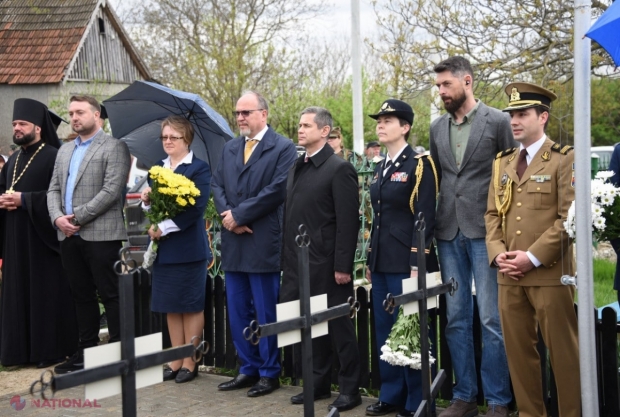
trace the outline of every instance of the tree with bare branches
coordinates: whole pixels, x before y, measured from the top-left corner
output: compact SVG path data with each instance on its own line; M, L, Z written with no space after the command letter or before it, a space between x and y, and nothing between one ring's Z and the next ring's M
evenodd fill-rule
M392 87L405 95L412 95L430 88L433 84L433 66L450 55L463 55L471 61L477 76L476 95L484 100L493 100L501 90L500 86L515 80L533 81L547 87L555 82L564 83L572 79L573 67L573 2L560 0L435 0L431 2L420 0L390 0L379 2L375 0L374 5L381 30L380 42L371 42L372 47L381 54L384 62L384 73L390 80ZM593 45L592 70L599 73L612 70L610 57L597 45ZM592 0L593 15L600 15L613 0Z

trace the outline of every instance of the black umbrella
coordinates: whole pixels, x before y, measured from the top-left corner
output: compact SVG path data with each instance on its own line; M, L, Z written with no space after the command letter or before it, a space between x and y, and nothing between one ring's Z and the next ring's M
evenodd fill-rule
M114 136L127 143L131 154L148 167L164 159L166 155L160 140L161 132L161 121L171 115L183 115L191 122L195 130L195 135L191 147L196 157L210 164L212 172L216 170L225 142L231 139L234 135L224 118L209 106L198 95L176 90L154 83L142 81L136 81L123 91L104 101L110 124Z

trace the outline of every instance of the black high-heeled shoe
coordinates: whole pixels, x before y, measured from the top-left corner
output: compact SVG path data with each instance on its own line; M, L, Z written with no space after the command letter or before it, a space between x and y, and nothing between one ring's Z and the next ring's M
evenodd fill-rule
M165 367L163 371L163 380L166 381L172 380L176 378L180 370L181 369L173 370L169 367Z

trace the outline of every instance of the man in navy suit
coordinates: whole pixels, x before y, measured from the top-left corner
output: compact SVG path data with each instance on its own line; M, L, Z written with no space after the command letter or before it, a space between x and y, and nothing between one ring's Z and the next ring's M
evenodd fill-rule
M280 135L267 125L268 103L260 94L246 91L237 102L235 114L241 136L230 141L225 145L220 163L212 181L212 187L216 208L221 215L224 228L222 232L222 267L226 274L226 288L229 320L233 341L242 364L238 375L233 379L218 386L221 391L252 387L246 394L252 398L267 394L279 388L280 367L276 336L261 339L257 347L244 340L242 333L252 320L267 323L276 322L276 307L280 286L280 253L282 245L282 225L287 175L297 156L295 146L291 140Z

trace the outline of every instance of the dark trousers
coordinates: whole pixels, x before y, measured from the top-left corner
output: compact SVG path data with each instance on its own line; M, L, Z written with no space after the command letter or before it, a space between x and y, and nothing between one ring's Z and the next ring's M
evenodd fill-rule
M97 297L98 293L105 308L107 318L110 342L120 341L120 325L118 275L114 271L113 266L119 259L118 253L122 245L122 241L107 241L97 242L87 241L78 236L74 236L61 241L61 254L63 266L67 273L77 314L79 337L78 349L82 349L97 346L99 341L100 317L99 303Z
M315 392L324 393L331 391L331 378L334 361L334 354L339 359L340 369L338 376L338 382L341 394L352 395L359 393L360 367L360 358L353 321L347 316L328 321L328 335L313 339L313 365L314 387Z
M277 336L271 336L261 339L258 345L253 345L243 338L243 331L253 320L257 320L260 324L272 323L276 321L276 307L280 285L280 273L251 273L226 271L226 291L228 307L227 312L233 341L241 363L240 373L251 376L258 376L272 378L279 378L281 369L279 359L280 352L277 346Z
M614 288L617 292L618 301L620 304L620 238L609 240L615 252L617 259L616 263L616 267L614 279Z
M381 382L379 401L405 408L406 410L415 412L423 399L422 392L422 372L408 367L392 365L383 360L379 360L379 371ZM410 273L390 273L372 272L372 288L373 306L381 306L388 293L395 295L402 295L402 280L410 277ZM375 324L375 340L377 352L381 352L381 348L388 338L392 328L398 317L398 309L392 315L381 308L374 308L373 312ZM429 337L431 341L431 355L437 359L434 327L429 325ZM434 376L436 372L436 365L431 365L431 371ZM430 407L434 409L434 404Z

